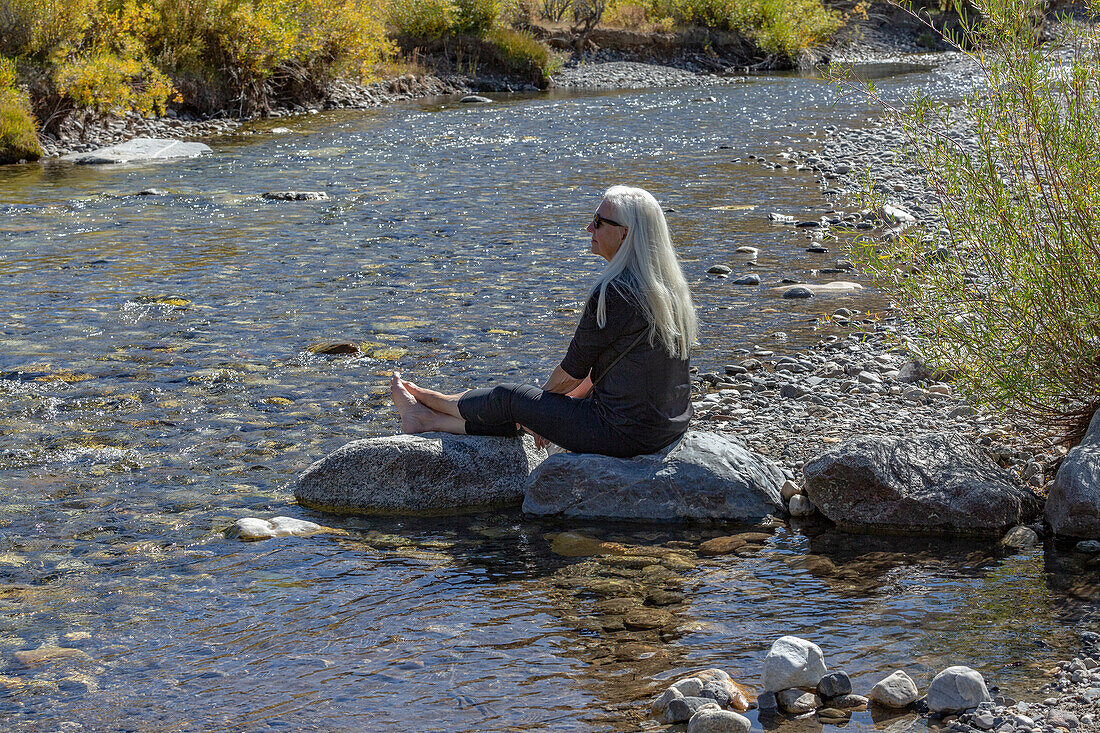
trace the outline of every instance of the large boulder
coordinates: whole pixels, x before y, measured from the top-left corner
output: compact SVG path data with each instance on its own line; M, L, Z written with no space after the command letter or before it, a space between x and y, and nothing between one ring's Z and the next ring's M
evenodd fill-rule
M1032 492L1017 485L1010 474L969 441L959 435L929 434L916 437L867 437L852 439L808 463L804 468L806 492L819 511L843 529L862 531L869 530L923 533L1002 536L1007 527L1028 522L1041 511L1042 503Z
M196 157L211 153L211 148L205 144L167 139L135 138L125 142L88 152L70 154L62 156L62 160L78 164L113 164Z
M785 477L774 463L715 433L692 431L660 453L625 459L592 454L557 453L547 458L530 476L522 509L528 514L607 519L656 521L690 519L707 520L759 520L770 514L783 511L779 491Z
M1055 534L1083 538L1100 538L1100 410L1091 419L1087 434L1081 444L1069 451L1058 471L1046 502L1046 518Z
M931 711L937 713L955 713L977 707L980 703L992 700L987 688L984 679L980 673L966 666L951 666L938 673L931 681L926 698L926 703Z
M814 688L827 673L822 651L819 646L807 640L792 636L783 636L774 642L764 660L762 678L763 688L768 692L777 692L791 688Z
M315 463L299 476L292 487L299 504L313 508L345 513L451 513L466 509L520 504L529 472L542 458L528 439L424 433L419 435L402 435L353 441Z

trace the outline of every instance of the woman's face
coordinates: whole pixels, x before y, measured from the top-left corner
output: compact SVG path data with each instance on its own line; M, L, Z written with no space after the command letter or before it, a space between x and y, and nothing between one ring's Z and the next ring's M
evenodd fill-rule
M617 213L609 202L605 198L597 208L594 220L588 224L587 231L592 235L591 246L591 251L609 261L615 256L626 236L628 229L617 224Z

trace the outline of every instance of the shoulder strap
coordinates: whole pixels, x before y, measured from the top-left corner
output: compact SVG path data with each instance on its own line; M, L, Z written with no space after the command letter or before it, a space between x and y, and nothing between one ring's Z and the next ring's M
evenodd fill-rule
M648 333L649 329L647 328L641 331L631 344L618 355L603 371L598 378L592 379L594 385L604 378L619 361L637 346Z

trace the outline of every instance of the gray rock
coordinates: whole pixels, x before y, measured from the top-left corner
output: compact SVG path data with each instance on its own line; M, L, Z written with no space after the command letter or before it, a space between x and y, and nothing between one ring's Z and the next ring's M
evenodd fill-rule
M1053 727L1063 727L1071 730L1080 726L1080 720L1073 712L1061 709L1053 709L1048 712L1046 722Z
M257 518L242 518L225 530L224 535L230 539L239 539L243 541L258 541L276 538L295 536L307 537L316 534L337 532L337 530L311 522L283 516L279 516L269 520Z
M855 282L843 281L836 281L827 283L808 283L785 285L772 288L772 291L781 294L784 298L793 297L811 297L815 295L841 295L857 293L863 290L863 286ZM787 295L796 288L810 292L810 296L804 295Z
M1055 534L1072 537L1100 539L1100 410L1092 418L1087 433L1081 444L1070 450L1058 471L1046 502L1046 518Z
M844 529L861 530L870 529L916 533L1001 535L1007 527L1026 522L1039 513L1042 504L1033 493L1015 485L1010 474L962 436L945 434L930 434L913 437L868 437L851 439L805 465L805 493L824 515Z
M779 490L785 478L779 468L772 462L715 433L692 431L660 453L625 459L589 454L558 453L551 456L530 474L522 510L528 514L653 521L685 519L758 520L782 510Z
M809 288L802 286L793 286L787 288L782 291L782 297L786 299L803 299L814 298L814 293Z
M993 713L989 711L981 711L973 716L973 717L970 721L973 727L983 730L989 730L993 727L995 720Z
M948 381L952 374L948 372L927 366L921 359L912 359L900 367L898 371L897 380L904 383L913 383L921 381L937 382L942 381Z
M966 666L951 666L938 673L931 681L927 695L926 702L930 710L939 713L951 713L976 708L980 703L992 700L987 689L982 674Z
M847 695L852 692L852 686L850 678L846 672L842 671L837 671L825 675L819 682L817 686L817 693L824 698L832 698Z
M815 507L805 495L799 494L791 497L788 506L788 511L792 517L803 517L812 515L815 511Z
M760 275L754 274L747 274L730 281L734 284L743 285L759 285L761 281Z
M758 709L764 712L773 712L778 710L778 702L776 694L771 691L764 691L758 695L757 702Z
M846 694L830 700L830 705L836 708L844 709L851 708L856 708L864 706L869 703L869 698L861 695L853 694Z
M326 201L330 198L326 192L300 191L283 191L279 192L265 192L262 197L267 200L290 201Z
M1084 554L1095 554L1100 553L1100 541L1094 540L1083 540L1075 544L1075 551Z
M1004 546L1016 549L1027 549L1033 547L1038 544L1039 538L1036 532L1029 527L1018 525L1008 531L1001 541Z
M751 727L749 719L737 713L714 708L704 708L695 713L690 719L688 724L687 733L748 733Z
M713 709L720 709L716 702L710 698L692 697L673 698L668 705L666 711L661 720L666 723L672 724L686 722L698 711L705 706L713 706Z
M794 636L784 636L774 642L764 660L762 679L764 690L774 692L799 687L814 688L827 672L822 651L816 644Z
M197 157L214 152L206 144L167 139L143 138L135 138L129 141L88 152L76 153L62 156L61 160L79 164L113 164Z
M707 273L717 275L726 275L730 274L733 270L729 267L724 265L715 265L708 268Z
M899 670L875 684L871 691L870 699L875 702L885 707L893 709L899 709L907 707L918 699L918 690L913 680L903 670Z
M795 688L778 691L777 696L780 709L788 714L799 715L813 711L821 706L821 700L816 694Z
M467 95L458 100L464 104L485 104L492 103L491 99L483 96L475 95Z
M312 465L298 477L293 487L295 497L303 505L331 511L361 513L401 513L448 512L477 507L513 505L522 501L524 488L530 469L539 464L541 457L528 439L425 433L418 435L401 435L353 441Z
M651 706L651 711L655 716L660 717L664 716L670 702L675 699L679 699L686 696L674 685L667 689L655 699Z

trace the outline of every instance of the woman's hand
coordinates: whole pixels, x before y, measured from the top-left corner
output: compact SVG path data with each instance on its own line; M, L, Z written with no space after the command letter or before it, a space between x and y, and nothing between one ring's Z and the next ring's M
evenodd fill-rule
M516 422L516 428L526 433L533 437L536 448L540 449L544 449L553 443L548 440Z

